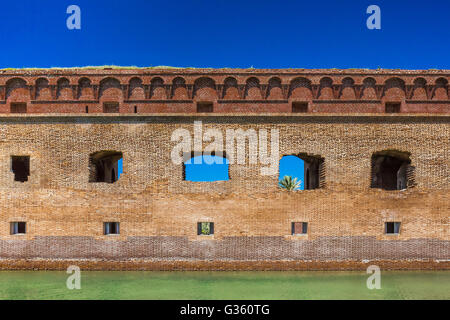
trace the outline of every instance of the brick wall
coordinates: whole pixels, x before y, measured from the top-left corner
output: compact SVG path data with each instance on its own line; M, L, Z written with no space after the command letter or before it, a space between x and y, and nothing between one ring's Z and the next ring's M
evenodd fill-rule
M80 259L130 262L134 259L158 260L170 265L169 261L178 261L180 266L187 266L190 261L215 261L214 268L233 268L227 261L246 262L244 269L259 261L274 266L281 261L301 261L326 266L328 262L345 265L352 261L375 260L395 261L401 266L410 266L410 261L427 261L435 268L436 260L449 260L450 247L449 226L450 152L449 115L310 115L188 115L80 115L4 115L0 117L0 211L3 217L0 224L0 266L13 268L22 259L39 259L39 268L54 264L61 259ZM277 176L260 175L261 164L230 165L230 180L223 182L190 182L182 180L182 165L174 165L170 159L170 152L176 143L171 141L173 131L182 127L192 133L194 120L202 121L204 129L213 128L224 132L228 129L278 129L280 137L280 156L301 153L320 155L325 159L325 184L323 188L291 193L277 189ZM370 188L371 153L388 149L411 152L411 163L415 168L415 187L402 191L387 191ZM89 183L89 154L102 150L115 150L123 153L124 173L115 184ZM11 155L30 155L30 176L26 183L14 182L10 160ZM214 221L215 231L213 236L197 236L198 221ZM295 221L309 222L308 235L291 236L291 223ZM27 221L27 235L10 235L10 221ZM103 236L103 222L120 221L120 235ZM398 221L402 223L400 235L384 235L385 221ZM303 268L297 264L288 264L287 269Z
M196 113L198 102L213 102L213 113L291 113L293 101L308 102L308 112L325 113L381 113L385 111L385 103L400 103L400 113L449 113L449 88L450 70L368 70L360 69L338 70L332 69L316 70L294 69L166 69L162 68L126 69L86 69L0 70L0 113L11 113L11 103L27 103L27 113L87 113L102 113L104 103L119 103L119 113Z

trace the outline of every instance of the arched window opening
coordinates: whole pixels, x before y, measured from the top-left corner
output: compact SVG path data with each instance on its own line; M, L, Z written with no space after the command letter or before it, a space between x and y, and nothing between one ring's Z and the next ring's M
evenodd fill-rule
M305 154L301 154L297 155L288 155L281 158L279 166L279 181L283 179L285 175L296 179L301 182L297 190L308 190L320 188L324 185L324 159L319 156L313 156Z
M89 160L89 182L99 182L114 183L119 179L122 172L122 160L123 156L122 152L112 151L100 151L91 154Z
M213 154L209 155L200 155L194 156L192 153L192 157L184 162L184 180L188 181L199 182L225 181L229 181L229 160L225 157Z
M377 152L372 155L371 163L372 167L371 184L371 188L380 188L386 190L403 190L414 185L414 167L411 166L410 153L393 150L384 150L386 151Z
M24 182L28 181L28 177L30 176L30 156L11 156L11 170L14 174L14 181Z

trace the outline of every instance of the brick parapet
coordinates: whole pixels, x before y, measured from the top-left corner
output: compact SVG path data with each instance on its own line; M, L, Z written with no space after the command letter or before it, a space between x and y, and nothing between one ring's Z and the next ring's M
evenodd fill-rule
M315 113L383 113L385 102L401 103L400 113L450 113L449 94L450 71L446 70L427 71L393 70L361 70L245 69L64 69L59 70L45 69L41 70L0 70L0 113L10 113L11 103L23 102L28 104L27 113L85 113L87 107L89 113L102 112L102 103L107 102L119 103L119 113L196 113L196 102L212 102L214 113L290 113L292 109L291 102L308 102L308 111Z

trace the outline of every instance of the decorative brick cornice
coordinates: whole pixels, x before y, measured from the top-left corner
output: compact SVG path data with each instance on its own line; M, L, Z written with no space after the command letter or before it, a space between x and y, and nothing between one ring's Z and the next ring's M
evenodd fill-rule
M122 69L81 69L0 70L0 99L7 102L21 102L48 101L49 105L61 103L77 105L89 101L95 101L98 105L103 101L117 101L120 105L124 101L131 103L135 102L141 106L154 105L157 100L160 105L157 110L146 110L150 112L173 112L169 105L174 104L179 106L181 100L187 104L193 104L197 101L231 101L235 104L245 106L252 102L272 105L270 109L261 109L261 112L288 112L290 101L302 101L312 103L317 100L330 102L330 108L338 102L351 100L354 105L379 102L378 112L385 102L396 102L406 104L410 101L422 101L423 106L419 106L412 111L403 108L401 112L450 113L450 70L376 70L354 69L343 70L327 69L189 69L138 68ZM185 105L175 112L194 112L195 106ZM55 112L52 106L29 112ZM351 106L349 111L361 112L360 108ZM65 112L79 112L79 108L74 107L73 111L68 108ZM435 106L438 101L441 106L430 108L426 104ZM257 106L252 106L252 112L257 111ZM336 108L333 112L344 112ZM121 107L120 112L128 111ZM309 108L314 112L322 111ZM221 112L215 108L213 112Z

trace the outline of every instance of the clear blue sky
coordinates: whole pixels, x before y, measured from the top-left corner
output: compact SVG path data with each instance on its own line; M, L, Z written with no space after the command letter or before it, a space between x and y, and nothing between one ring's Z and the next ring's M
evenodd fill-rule
M304 190L304 161L297 156L289 155L281 158L279 165L279 175L278 180L282 180L284 176L289 176L293 178L297 178L297 181L301 182L299 190Z
M224 181L229 180L229 161L225 158L217 156L210 156L205 155L194 157L185 162L185 179L188 181Z
M426 69L433 68L450 68L450 0L419 1L415 0L323 0L319 1L285 0L189 0L177 1L129 0L125 1L103 0L23 0L19 1L3 1L0 11L0 67L62 67L111 64L120 65L153 66L161 65L194 67L317 68L349 68L353 67ZM73 31L66 29L66 9L71 3L81 7L82 29ZM382 30L367 30L366 25L366 9L371 3L381 7Z

